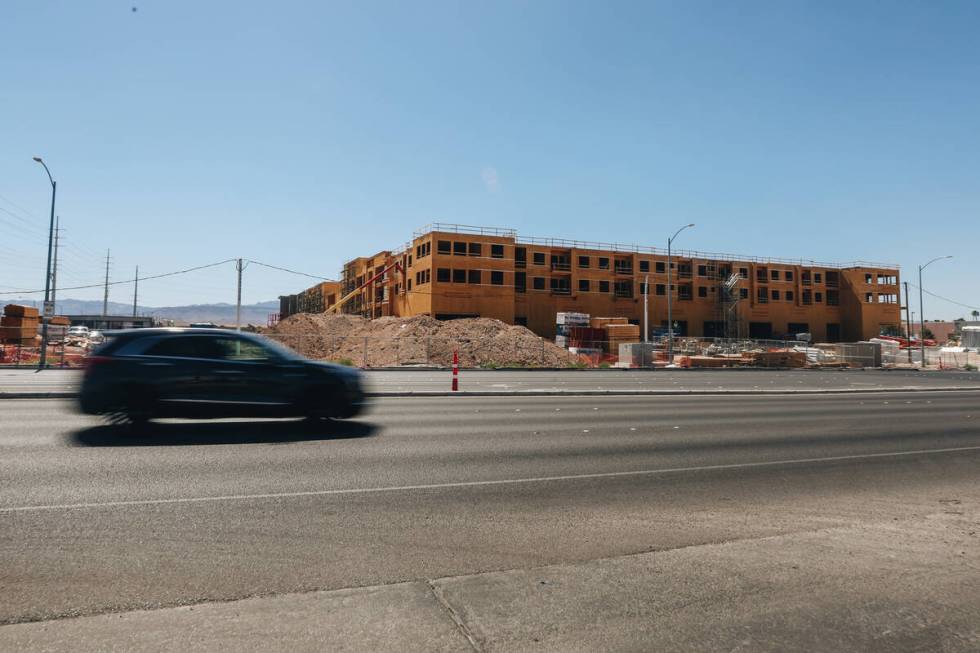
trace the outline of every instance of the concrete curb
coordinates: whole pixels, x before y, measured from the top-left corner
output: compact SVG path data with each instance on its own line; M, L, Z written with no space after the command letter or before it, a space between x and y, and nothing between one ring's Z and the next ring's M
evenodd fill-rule
M922 387L878 388L838 388L816 389L745 390L736 389L730 390L544 390L510 391L390 391L367 393L367 398L418 398L441 397L568 397L591 396L720 396L815 395L842 394L873 394L953 392L980 392L980 386ZM0 392L0 399L74 399L79 395L75 392L53 392Z

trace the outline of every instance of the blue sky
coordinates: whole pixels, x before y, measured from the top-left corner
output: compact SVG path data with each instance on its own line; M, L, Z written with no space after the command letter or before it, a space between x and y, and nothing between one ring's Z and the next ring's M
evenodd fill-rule
M400 245L422 224L436 221L513 227L528 235L660 245L679 224L696 222L677 245L699 250L832 261L871 260L899 263L906 279L916 283L916 265L937 255L955 255L928 268L925 288L963 303L980 306L972 257L980 238L980 3L972 2L490 2L235 2L6 0L0 7L0 281L0 291L43 287L45 228L51 189L32 155L43 155L59 183L58 211L66 232L61 286L100 282L105 249L112 248L112 278L159 273L239 256L332 277L345 259ZM144 284L141 303L152 305L234 300L234 270L231 265ZM245 273L245 301L259 301L303 289L311 280L252 266ZM969 309L928 299L926 318L968 317ZM64 292L63 296L101 299L101 290ZM110 298L127 302L132 288L117 287Z

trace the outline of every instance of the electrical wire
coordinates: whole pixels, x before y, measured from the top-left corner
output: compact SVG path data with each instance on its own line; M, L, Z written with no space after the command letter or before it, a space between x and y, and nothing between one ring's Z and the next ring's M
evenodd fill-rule
M921 288L910 282L909 285L914 288L921 291L926 294L938 299L966 308L973 310L980 310L980 308L950 299Z
M171 272L143 277L139 277L140 282L179 275L195 271L214 267L235 261L237 259L227 259L227 260ZM111 281L113 282L69 287L62 287L58 288L59 292L70 290L76 290L93 288L97 288L134 283L136 278L122 281ZM0 292L0 295L28 294L45 293L45 289L14 292Z
M334 281L327 277L318 276L296 271L281 267L268 264L254 260L247 259L247 262L256 264L260 266L285 272L297 275L325 281Z

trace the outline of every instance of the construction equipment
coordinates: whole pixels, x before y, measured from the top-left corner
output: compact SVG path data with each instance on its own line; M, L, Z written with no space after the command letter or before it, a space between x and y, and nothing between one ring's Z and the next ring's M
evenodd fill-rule
M399 261L395 261L357 287L353 290L342 297L334 304L328 307L325 312L329 313L332 312L337 313L345 304L356 296L360 291L388 273L388 271L394 268L396 272L405 273Z

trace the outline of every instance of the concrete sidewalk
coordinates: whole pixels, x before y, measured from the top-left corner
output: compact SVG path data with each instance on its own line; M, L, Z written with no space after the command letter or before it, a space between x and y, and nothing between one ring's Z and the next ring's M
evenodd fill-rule
M715 394L821 394L839 392L876 392L980 389L980 374L960 372L925 372L894 370L855 370L841 371L736 369L728 370L571 370L560 371L466 370L461 372L461 396L498 396L502 395L553 396ZM80 376L79 371L49 370L41 371L0 369L0 398L38 399L47 398L73 399ZM365 371L366 381L371 395L377 397L450 395L450 372L429 370Z
M236 601L0 626L0 649L24 651L261 651L595 651L599 650L880 651L980 651L980 501L974 498L938 499L939 513L901 519L884 515L881 522L559 565L369 587L245 599Z

